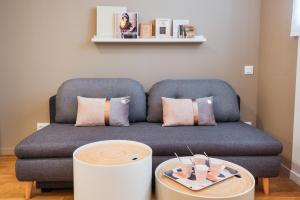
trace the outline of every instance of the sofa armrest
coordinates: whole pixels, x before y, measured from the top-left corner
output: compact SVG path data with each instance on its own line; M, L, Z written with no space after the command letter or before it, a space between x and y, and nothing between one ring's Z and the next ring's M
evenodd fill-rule
M240 109L241 105L240 107L241 100L239 95L237 95L238 107L240 112Z
M49 103L49 109L50 119L50 123L55 123L56 107L56 95L55 95L51 97L50 96Z

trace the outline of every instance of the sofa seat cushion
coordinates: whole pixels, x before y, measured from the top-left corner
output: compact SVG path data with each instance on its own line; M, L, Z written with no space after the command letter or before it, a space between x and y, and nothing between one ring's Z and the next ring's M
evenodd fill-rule
M70 124L52 124L45 128L27 137L16 146L15 153L18 158L63 158L72 157L72 154L75 149L85 144L97 141L106 140L132 140L142 142L152 147L154 156L173 156L175 152L181 155L190 155L185 145L189 145L195 153L202 153L205 151L208 155L215 156L249 156L272 155L278 155L282 150L282 144L263 132L253 127L241 122L234 122L220 123L215 127L197 126L169 127L162 127L162 123L153 123L143 122L132 124L128 127L107 127L103 126L97 127L76 127Z

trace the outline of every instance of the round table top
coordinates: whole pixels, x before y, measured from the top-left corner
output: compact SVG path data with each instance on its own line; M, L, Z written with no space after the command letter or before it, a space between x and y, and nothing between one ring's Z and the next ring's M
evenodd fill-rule
M176 157L163 163L157 167L155 174L156 180L160 182L164 186L162 187L167 187L172 190L189 196L197 197L212 198L224 198L228 197L228 198L241 195L247 193L252 190L255 186L255 182L254 178L250 172L244 168L240 166L233 163L227 161L223 161L225 165L239 171L241 178L233 177L211 186L203 189L199 191L193 191L178 183L164 176L163 173L168 170L178 167L180 163Z
M142 143L132 141L122 140L109 140L107 141L102 141L89 144L83 146L78 148L73 154L73 158L84 163L89 164L100 165L104 166L121 165L133 163L142 160L147 157L152 156L152 151L150 147Z

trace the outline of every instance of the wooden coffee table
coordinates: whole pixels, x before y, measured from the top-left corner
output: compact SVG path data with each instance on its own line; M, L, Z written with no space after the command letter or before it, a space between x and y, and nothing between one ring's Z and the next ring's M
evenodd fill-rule
M255 184L255 180L251 173L242 167L238 165L234 164L230 162L224 161L225 165L239 171L241 178L233 177L204 189L197 191L193 191L166 177L162 174L166 171L178 167L179 163L178 159L174 158L163 163L158 166L155 172L156 188L156 196L157 200L205 200L209 199L228 200L254 200Z
M144 144L132 141L118 140L113 140L109 141L104 141L88 144L81 147L76 150L73 155L74 181L74 200L97 200L101 199L112 200L128 199L133 200L150 200L151 196L152 161L152 151L150 147Z

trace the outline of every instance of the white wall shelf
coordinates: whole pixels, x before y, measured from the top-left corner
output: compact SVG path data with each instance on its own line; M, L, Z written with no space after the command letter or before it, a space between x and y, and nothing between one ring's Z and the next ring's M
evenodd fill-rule
M102 38L95 36L93 37L91 41L95 43L202 43L207 41L207 40L204 36L200 35L198 36L193 37L195 38L147 38L129 39L111 38Z

